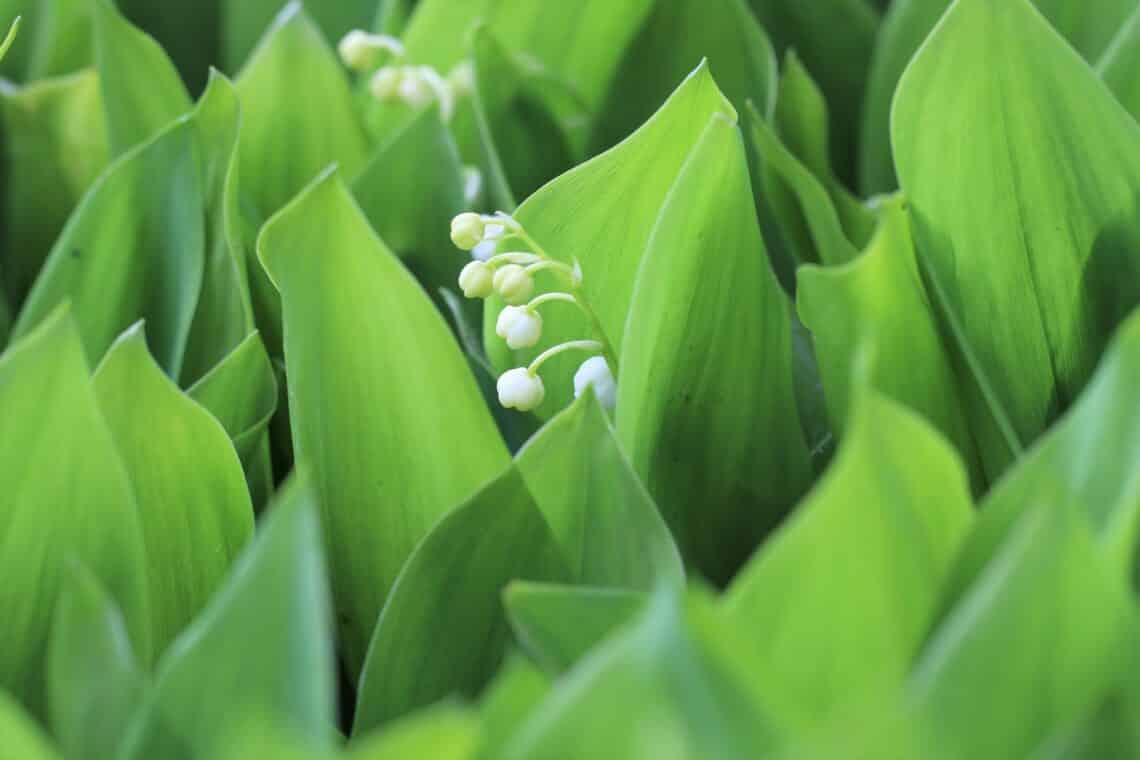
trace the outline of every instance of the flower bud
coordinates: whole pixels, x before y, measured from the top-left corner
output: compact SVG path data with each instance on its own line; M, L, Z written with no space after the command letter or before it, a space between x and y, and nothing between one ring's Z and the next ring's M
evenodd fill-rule
M357 71L368 71L377 61L379 50L376 45L372 42L371 35L361 30L353 30L346 34L339 43L338 50L341 59L348 68Z
M493 287L506 302L511 305L520 305L529 300L534 290L535 284L532 276L522 266L511 264L502 267L494 274Z
M484 239L485 225L479 214L472 212L458 214L451 222L451 240L459 249L469 251L475 248Z
M500 403L506 408L513 408L523 412L533 410L541 404L545 396L545 389L541 378L536 374L532 375L526 368L517 368L508 371L501 376L496 384Z
M486 240L481 242L471 250L471 254L474 259L485 262L495 255L497 248L497 242L492 240Z
M481 261L472 261L462 269L458 279L459 285L466 297L472 299L488 297L493 291L493 275L490 268Z
M573 381L576 398L585 392L586 388L592 386L595 395L601 405L607 409L613 409L616 404L617 392L617 385L609 366L604 357L600 356L595 356L586 360L575 373Z
M536 312L525 307L506 306L498 317L496 325L496 333L505 340L509 348L515 350L532 347L538 342L541 336L543 321L541 315Z
M414 108L422 107L432 101L435 95L432 88L424 79L419 70L409 69L404 73L399 84L398 91L399 97L408 105Z
M396 67L387 66L378 70L373 76L370 82L370 92L376 100L387 100L396 97L399 91L403 77L402 71Z

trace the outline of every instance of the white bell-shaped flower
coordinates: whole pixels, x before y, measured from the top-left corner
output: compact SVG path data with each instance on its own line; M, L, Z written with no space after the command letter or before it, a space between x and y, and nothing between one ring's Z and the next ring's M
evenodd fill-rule
M401 69L391 66L387 66L378 70L372 77L370 81L370 92L375 99L382 101L397 97L404 77Z
M458 283L466 298L477 299L486 298L493 293L493 273L490 267L480 261L472 261L462 269L458 279Z
M478 213L466 212L455 216L451 223L451 240L459 249L468 251L472 250L483 241L486 224Z
M519 265L510 264L502 267L494 274L493 287L508 304L517 306L529 300L534 290L535 284L532 275Z
M617 396L617 384L610 368L604 357L600 356L595 356L586 360L579 368L573 378L575 397L579 397L587 388L592 386L595 395L601 405L607 409L613 409L616 404Z
M348 68L358 71L364 71L371 67L376 61L378 50L372 43L369 34L361 30L352 30L343 37L338 46L339 55Z
M495 255L498 244L495 240L484 240L471 249L471 254L473 258L479 261L487 261Z
M543 322L541 315L536 311L524 307L514 306L507 306L501 312L496 323L496 332L499 337L503 338L511 349L517 350L534 346L541 338Z
M431 102L435 96L435 92L429 83L423 76L421 71L413 67L409 67L404 73L399 84L398 91L399 96L409 107L418 108L424 106Z
M545 398L545 389L541 378L536 374L532 374L525 368L517 368L508 371L501 375L497 383L497 390L500 402L504 407L516 409L520 411L530 411L538 407Z

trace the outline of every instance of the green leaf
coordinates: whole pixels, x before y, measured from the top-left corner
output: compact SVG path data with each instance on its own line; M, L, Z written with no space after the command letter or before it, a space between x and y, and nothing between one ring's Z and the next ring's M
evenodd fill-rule
M36 8L30 9L34 14L34 35L30 41L25 81L29 82L71 74L92 65L94 61L93 21L94 5L90 0L40 0Z
M685 161L700 138L713 113L733 114L732 107L718 90L706 66L701 66L687 79L651 119L622 144L550 182L523 203L513 215L552 257L570 264L577 258L583 272L582 293L595 311L611 345L620 347L638 270L657 216ZM493 331L501 306L492 298L485 309L484 332L488 355L497 371L528 364L540 352L555 345L589 335L589 324L576 310L551 308L544 316L543 340L531 351L511 353ZM544 366L547 401L537 410L540 417L548 420L573 398L572 376L582 357L557 357ZM562 284L539 275L539 286Z
M6 182L11 191L4 194L4 246L1 260L7 294L12 307L19 308L65 224L83 195L106 166L108 153L107 138L102 120L102 102L97 74L89 70L65 78L42 81L21 88L0 82L0 114L3 120Z
M474 757L480 740L480 724L477 716L467 709L449 705L443 705L419 712L394 722L377 733L353 742L346 754L346 760L407 760L411 758L430 758L434 760L464 760Z
M172 377L178 377L201 282L203 262L203 206L192 116L176 122L152 141L131 151L114 164L88 192L54 246L14 328L14 337L25 335L66 300L72 304L88 358L97 361L121 332L142 317L147 320L152 350L160 364Z
M253 511L239 460L222 425L167 378L148 353L141 323L116 340L94 375L94 388L102 411L132 483L147 551L147 577L151 587L152 639L154 651L160 654L202 609L253 532Z
M843 186L832 169L828 107L823 95L793 49L789 50L785 58L785 66L780 81L773 119L773 123L784 144L824 186L834 205L847 238L857 247L863 247L868 243L875 227L875 214Z
M1114 687L1135 635L1131 600L1124 585L1101 561L1083 518L1066 505L1043 505L1027 511L974 584L932 636L916 666L909 689L914 712L926 727L931 745L943 747L948 757L1022 757L1042 742L1053 728L1078 720Z
M603 644L566 676L520 730L504 755L508 760L615 757L638 760L667 756L681 758L754 758L772 749L776 741L769 721L757 707L750 690L715 651L715 646L684 614L679 601L666 594L657 594L634 626Z
M747 7L747 0L656 0L653 10L638 36L627 50L598 118L591 141L593 153L617 143L650 116L669 95L671 88L704 60L727 98L740 110L748 99L761 104L766 112L775 98L778 66L768 37Z
M882 26L875 48L869 79L862 123L860 189L867 195L895 190L898 186L891 151L890 124L892 102L901 77L915 53L950 5L951 0L893 0ZM1037 6L1050 22L1090 61L1098 60L1116 31L1125 26L1128 15L1136 6L1134 0L1037 0Z
M1122 104L1136 120L1140 120L1140 79L1133 75L1140 63L1140 5L1136 11L1122 27L1097 64L1097 72Z
M4 58L14 42L18 34L22 17L17 17L12 23L7 33L0 44L0 61Z
M944 344L934 310L919 271L905 201L899 196L882 204L879 228L868 249L856 260L842 267L805 266L798 271L798 314L812 333L835 431L842 432L850 412L853 374L859 349L869 343L873 348L872 385L885 395L922 415L955 445L971 473L971 481L981 487L984 478L951 359Z
M518 472L513 468L438 522L409 557L377 621L361 676L353 730L356 735L452 694L472 696L484 687L502 662L510 632L500 599L503 589L511 580L566 580L567 572L551 533Z
M863 104L863 95L879 21L877 13L863 0L749 0L758 20L771 38L777 54L782 57L789 50L794 50L823 91L831 110L832 162L841 178L849 182L853 179L858 127Z
M552 532L575 582L580 584L650 590L662 581L680 586L685 574L676 546L653 501L620 448L610 423L591 391L586 393L539 431L518 454L517 466Z
M758 671L748 674L807 724L817 724L839 711L886 698L901 687L937 610L941 585L973 517L967 476L955 452L923 420L866 387L855 402L847 434L825 478L733 581L722 603L731 623L746 632L756 651Z
M112 757L121 745L133 715L142 703L149 685L135 657L122 615L95 577L82 567L73 566L66 579L55 613L49 645L46 674L50 723L68 758L99 760Z
M143 538L129 481L97 407L75 324L66 309L58 310L27 338L12 347L0 361L0 481L6 484L0 515L0 532L5 537L0 552L0 609L4 610L6 624L0 628L0 688L10 691L35 714L44 715L44 666L50 622L68 560L81 561L97 576L124 611L132 641L143 660L149 658L149 619Z
M508 455L454 336L414 279L374 233L336 173L323 176L265 226L258 245L265 268L280 290L283 304L291 422L297 463L313 474L323 512L346 658L352 673L359 670L372 629L389 590L411 552L440 518L508 466Z
M759 541L806 489L812 475L793 390L789 305L768 264L756 217L741 133L726 116L715 115L688 160L661 211L640 268L622 348L617 407L617 435L672 528L685 557L713 580L726 581Z
M243 553L225 583L196 622L182 634L160 664L151 699L138 718L125 756L129 758L183 758L212 756L221 741L250 719L263 717L284 723L297 733L298 747L327 750L333 747L335 665L332 646L331 615L317 508L308 484L302 479L287 485L261 527L257 538Z
M5 753L10 757L22 760L55 760L60 757L40 728L32 718L28 716L17 702L4 692L0 692L0 734L3 738Z
M346 73L337 57L299 3L290 3L278 16L238 76L237 86L243 114L239 147L242 194L249 223L256 229L334 162L351 178L365 164L367 145L365 135L357 117ZM280 305L276 292L253 257L255 252L249 249L249 271L258 324L271 355L281 356Z
M507 660L495 678L481 696L479 706L483 738L478 756L482 760L489 760L500 757L503 750L523 722L541 702L549 691L552 680L521 654L512 654Z
M1127 581L1136 577L1140 544L1140 485L1134 476L1136 456L1140 456L1140 442L1137 438L1140 420L1131 400L1140 375L1140 314L1129 319L1118 333L1091 384L1067 416L1057 423L1025 457L997 484L984 501L978 525L961 554L953 578L947 589L948 600L961 595L981 572L1017 526L1023 514L1038 505L1070 509L1085 516L1107 566Z
M912 207L918 251L950 320L958 326L960 345L977 357L975 376L988 379L1021 444L1032 442L1081 391L1114 327L1140 299L1140 220L1135 209L1140 187L1140 128L1071 48L1026 1L958 0L911 64L900 85L893 116L893 140L902 184ZM990 405L967 399L974 430L993 423ZM983 458L988 465L1003 455L980 434Z
M221 0L221 27L223 35L222 59L228 71L236 70L245 60L275 16L286 4L286 0ZM329 40L337 41L351 29L367 27L376 8L376 0L308 0L303 3L305 10L321 28Z
M463 59L466 53L463 43L466 35L479 18L489 16L500 0L419 0L403 32L403 40L408 60L432 66L445 75Z
M550 671L557 674L569 669L600 642L638 616L646 605L647 593L618 589L579 587L514 581L504 592L504 602L511 625L516 637L535 659Z
M95 56L106 106L105 113L112 158L117 157L161 131L171 122L192 108L193 103L177 71L159 44L151 37L134 26L121 15L111 0L94 0L94 34Z

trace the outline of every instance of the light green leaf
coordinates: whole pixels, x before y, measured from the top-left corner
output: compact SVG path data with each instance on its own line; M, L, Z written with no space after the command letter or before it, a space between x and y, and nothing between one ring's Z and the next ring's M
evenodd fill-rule
M89 360L98 360L121 332L142 317L147 320L152 350L161 366L173 377L178 377L202 278L204 212L194 131L194 116L178 121L153 140L129 152L113 165L88 192L57 241L14 326L14 337L26 335L61 303L71 301Z
M112 157L117 157L161 131L171 122L192 108L193 103L177 71L161 47L153 38L134 26L121 15L111 0L94 0L94 34L95 56L106 106L105 115Z
M416 713L393 723L373 735L366 736L350 745L345 760L409 760L413 758L430 758L434 760L464 760L474 757L480 741L480 724L477 716L468 709L449 705L444 705Z
M20 88L0 80L0 113L3 117L6 182L11 191L4 194L4 246L1 254L5 289L12 307L18 309L69 217L83 195L106 166L108 153L107 138L102 119L102 102L97 74L89 70L65 78L48 80Z
M778 66L769 39L747 6L747 0L656 0L653 10L638 36L626 52L599 116L591 140L594 152L617 143L650 116L668 96L671 89L704 60L726 98L741 110L748 99L760 103L766 114L775 99Z
M494 8L502 0L419 0L403 32L403 39L408 60L432 66L445 75L463 59L466 53L464 46L465 37L478 19L490 16Z
M223 36L222 59L228 71L234 71L244 62L276 15L286 4L286 0L221 0L221 28ZM377 0L308 0L303 3L305 10L321 28L329 40L336 42L348 31L355 28L366 29L377 6Z
M186 396L166 377L148 353L141 323L116 340L93 377L98 402L132 483L147 552L146 574L151 588L152 638L154 652L160 654L202 609L253 532L253 511L239 460L223 427L208 412Z
M508 466L508 455L465 360L442 317L411 276L375 234L335 172L323 176L266 225L258 244L261 259L280 292L284 309L285 354L296 461L313 474L322 507L346 657L351 672L358 672L372 629L389 590L410 553L440 518Z
M31 10L35 14L34 35L31 40L25 81L29 82L72 74L94 63L93 21L94 5L90 0L39 0L36 8Z
M75 324L66 309L58 310L27 338L12 347L0 361L0 479L7 486L0 512L0 578L0 609L4 609L5 625L0 627L0 688L10 691L36 715L44 715L44 669L50 621L68 560L81 561L97 576L124 611L132 641L143 660L149 658L149 619L143 538L129 481L98 409Z
M847 435L824 479L733 581L723 601L727 616L755 647L758 671L748 674L805 723L818 725L841 710L884 699L901 687L937 610L941 585L973 517L967 476L955 452L921 419L866 387L854 405Z
M831 110L832 162L842 180L853 181L859 117L862 111L864 89L879 22L878 14L863 0L749 0L758 20L771 38L777 54L782 57L789 50L794 50L823 91Z
M680 586L685 574L676 546L653 501L618 445L612 426L590 390L538 432L518 454L517 466L554 536L576 584L651 590L661 581Z
M1053 728L1077 721L1115 686L1134 637L1132 602L1123 583L1101 561L1084 520L1067 505L1035 506L1025 513L974 584L932 636L916 666L909 689L916 716L926 727L931 745L943 747L948 757L1022 757L1044 741Z
M332 750L335 700L331 615L317 510L308 484L302 479L287 485L261 527L257 538L243 553L225 583L196 622L182 634L160 664L151 700L137 719L125 757L131 758L183 758L212 756L219 743L252 718L264 717L289 726L297 735L297 747Z
M922 415L953 443L967 465L973 482L980 487L985 482L972 434L969 430L957 379L918 266L905 201L898 196L882 203L879 228L868 249L856 260L842 267L805 266L798 271L798 308L802 320L812 333L822 372L833 428L841 433L850 412L853 373L859 348L868 344L873 346L872 385L885 395Z
M550 689L551 679L521 654L508 655L507 660L492 682L480 697L479 708L483 738L478 756L482 760L492 760L500 757L504 747L511 739L522 723L542 701Z
M149 685L135 657L121 613L93 575L83 567L73 566L67 576L53 620L46 671L50 724L68 758L99 760L114 757L134 714L144 699Z
M733 114L733 109L717 88L706 66L702 66L689 77L650 120L622 144L555 179L524 202L515 213L515 217L552 257L570 264L577 258L583 271L582 292L597 314L611 345L620 347L638 269L657 216L685 161L700 138L705 125L714 113ZM485 311L485 341L492 364L500 371L529 363L541 351L565 341L589 337L589 324L576 310L552 308L544 315L543 340L531 351L510 352L493 331L501 305L490 300ZM538 410L539 416L548 420L573 398L572 376L582 356L558 357L547 364L543 374L548 399ZM562 283L539 275L539 287Z
M1083 61L1025 0L957 0L911 65L900 85L893 116L893 140L900 177L912 209L918 250L938 297L958 331L959 344L976 355L975 376L988 379L1021 444L1032 442L1081 391L1115 326L1140 299L1140 221L1135 208L1140 189L1140 129ZM993 413L987 404L966 399L974 431L992 424ZM979 442L987 467L1004 457L993 437L981 434Z
M367 145L363 128L358 121L345 69L316 26L297 3L290 3L278 16L238 76L237 86L243 114L239 149L242 192L248 222L256 229L335 161L349 178L365 165ZM249 249L249 273L259 329L271 355L281 356L280 307L278 295L254 258L253 249Z
M604 643L567 675L521 729L503 757L510 759L544 760L579 758L620 757L626 760L722 758L728 760L765 756L775 745L774 731L748 688L715 651L716 646L686 618L679 601L665 594L656 594L641 617L628 630Z
M19 704L6 693L0 691L0 734L3 738L5 755L22 760L55 760L60 757L41 729L30 716L26 714Z
M22 17L17 17L12 23L7 33L0 44L0 61L7 55L18 34Z
M792 382L790 306L769 267L754 208L742 137L727 116L713 115L663 207L642 261L621 353L616 425L619 438L673 530L685 558L715 581L727 581L764 535L798 499L810 481L809 455L800 426Z
M1023 514L1039 504L1058 509L1064 507L1085 515L1106 565L1126 581L1135 578L1140 537L1140 484L1135 476L1135 463L1140 455L1140 419L1131 400L1140 377L1140 314L1129 319L1118 333L1092 382L1067 416L1057 423L991 491L983 503L978 525L961 555L946 597L952 600L965 591L1005 542Z
M516 637L535 659L550 671L557 674L569 669L600 642L638 616L645 606L648 595L644 592L615 589L555 585L519 581L508 586L504 594L504 602L511 625Z
M472 696L486 685L502 662L510 633L501 601L502 590L514 579L565 581L568 573L550 532L518 472L513 468L438 522L409 557L377 621L360 680L353 730L356 735L452 694Z

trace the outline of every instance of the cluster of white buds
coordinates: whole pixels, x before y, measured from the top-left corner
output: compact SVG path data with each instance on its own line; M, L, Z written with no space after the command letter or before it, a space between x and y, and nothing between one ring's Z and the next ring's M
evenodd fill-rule
M399 40L387 35L373 34L360 30L352 30L342 39L338 47L340 57L347 67L361 73L373 72L368 86L373 97L379 101L400 101L413 108L419 108L438 101L441 118L446 122L450 121L455 111L456 99L470 93L473 87L473 72L470 62L460 63L446 79L431 66L402 64L406 49ZM385 53L389 54L394 62L376 69Z
M513 350L532 348L540 341L544 323L538 308L553 301L576 304L591 324L598 339L567 341L540 353L528 366L509 370L498 379L497 387L500 403L505 407L527 412L537 408L545 399L545 387L538 371L546 361L566 351L582 351L594 354L581 365L574 377L575 397L592 387L597 398L608 409L616 404L616 356L607 342L595 314L581 294L582 272L576 261L571 265L550 257L513 217L502 213L487 215L469 212L454 217L451 226L451 239L458 248L471 252L472 259L459 274L459 286L467 298L485 298L497 293L507 304L496 321L496 333ZM547 292L534 296L536 285L534 275L541 271L550 271L562 277L569 290ZM518 241L525 250L498 251L505 241Z

